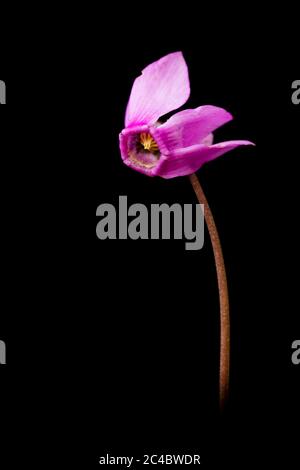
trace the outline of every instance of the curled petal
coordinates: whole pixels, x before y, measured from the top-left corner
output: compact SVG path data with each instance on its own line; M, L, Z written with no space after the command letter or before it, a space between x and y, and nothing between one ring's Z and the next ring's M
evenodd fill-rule
M167 179L176 177L189 175L197 171L203 164L216 158L240 146L247 145L254 145L251 141L232 141L224 142L209 146L202 144L176 150L167 155L162 158L159 165L154 169L153 174Z
M217 128L225 124L233 119L232 115L224 109L214 106L208 105L192 109L185 110L178 113L173 116L164 124L152 129L152 132L156 141L162 146L170 151L184 147L188 147L202 143L203 139L204 139Z
M190 93L190 88L188 70L186 63L181 52L177 52L168 55L151 64L144 69L141 76L136 79L133 86L126 111L125 127L143 124L154 124L161 116L182 106L188 100Z

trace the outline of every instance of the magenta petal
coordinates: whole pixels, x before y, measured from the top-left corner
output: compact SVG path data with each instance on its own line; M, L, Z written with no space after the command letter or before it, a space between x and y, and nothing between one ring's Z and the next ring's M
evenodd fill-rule
M189 175L197 171L203 164L216 158L242 145L255 145L251 142L247 141L228 141L209 146L201 144L192 146L188 148L179 149L174 151L168 155L164 156L160 163L154 171L155 175L160 176L167 179L176 177Z
M225 124L233 119L232 115L225 110L221 108L209 105L194 109L190 109L182 111L174 115L165 123L152 130L153 135L158 144L171 151L179 148L192 146L200 143L212 132L219 127Z
M143 124L154 123L163 115L178 108L184 104L189 97L190 89L188 70L186 63L181 52L177 52L168 55L151 64L144 69L141 76L136 79L133 86L126 111L125 127Z

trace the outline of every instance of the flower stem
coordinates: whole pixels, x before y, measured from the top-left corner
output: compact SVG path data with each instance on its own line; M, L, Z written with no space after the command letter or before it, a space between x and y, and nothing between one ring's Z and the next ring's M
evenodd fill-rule
M219 383L219 398L221 411L223 411L228 398L229 386L230 362L230 323L229 302L227 282L226 272L223 254L220 240L213 216L202 188L196 174L192 174L189 178L199 203L204 205L204 214L212 245L215 261L218 282L220 309L220 360Z

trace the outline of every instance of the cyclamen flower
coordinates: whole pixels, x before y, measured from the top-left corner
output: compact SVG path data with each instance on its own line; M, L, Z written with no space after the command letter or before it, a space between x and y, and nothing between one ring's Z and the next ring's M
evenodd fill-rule
M120 135L120 146L122 158L125 164L134 169L149 176L160 176L164 178L171 178L188 175L199 203L204 205L204 214L211 240L215 261L219 292L220 310L220 366L219 370L220 408L223 410L227 400L229 387L230 365L230 324L229 303L226 272L221 244L213 216L198 178L195 173L203 164L216 158L241 145L255 145L248 141L240 140L223 142L218 144L213 144L213 131L233 119L232 115L222 108L208 105L193 109L188 109L177 113L164 123L159 122L159 118L185 104L190 94L190 87L187 66L181 52L177 52L168 55L151 64L143 70L142 75L135 80L127 107L125 121L125 128Z
M181 176L190 175L198 170L203 164L216 158L242 145L255 145L250 142L242 140L230 141L214 144L212 132L233 119L232 115L224 109L209 105L202 106L195 109L189 109L178 112L163 124L158 121L160 117L184 105L190 96L190 86L187 66L181 51L166 56L146 67L140 76L135 80L128 103L125 120L125 128L120 135L120 148L122 158L125 164L134 169L149 176L159 176L167 179Z

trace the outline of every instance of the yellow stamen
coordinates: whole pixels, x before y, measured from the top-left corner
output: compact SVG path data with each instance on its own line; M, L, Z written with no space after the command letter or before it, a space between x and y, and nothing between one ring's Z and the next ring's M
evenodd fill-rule
M140 138L140 142L144 148L146 150L152 152L156 152L160 149L159 148L156 142L153 138L149 133L141 133Z

